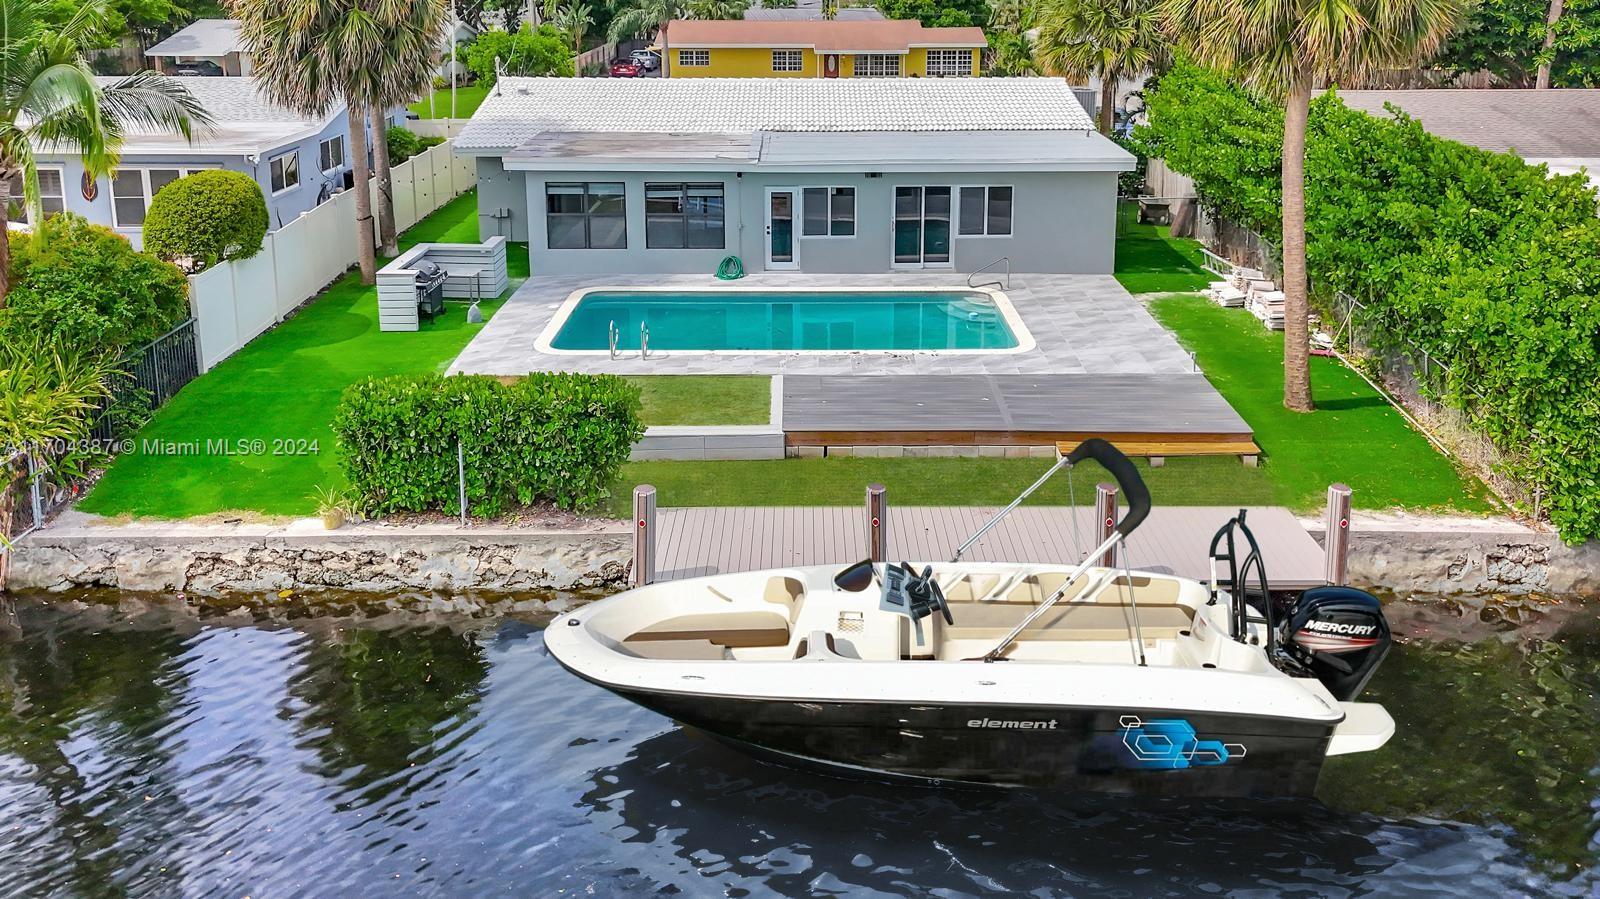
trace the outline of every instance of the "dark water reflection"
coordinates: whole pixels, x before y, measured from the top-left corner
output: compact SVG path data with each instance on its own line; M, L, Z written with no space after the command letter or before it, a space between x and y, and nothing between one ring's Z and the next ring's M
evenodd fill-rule
M203 623L158 611L129 620L18 602L0 640L0 810L4 823L0 895L553 895L563 891L595 895L1156 895L1595 894L1599 711L1600 635L1592 615L1570 621L1549 640L1414 643L1397 649L1373 689L1401 722L1401 734L1382 752L1330 766L1321 803L1157 803L891 788L820 777L756 763L565 675L545 654L536 621L402 618Z

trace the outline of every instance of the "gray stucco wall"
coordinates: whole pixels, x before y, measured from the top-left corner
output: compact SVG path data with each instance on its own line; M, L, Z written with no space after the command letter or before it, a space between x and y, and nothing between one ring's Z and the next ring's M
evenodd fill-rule
M1014 188L1012 235L1003 237L952 236L952 269L969 272L1009 255L1013 270L1056 273L1110 273L1114 262L1116 173L932 174L886 173L880 177L852 174L751 173L746 175L673 172L634 173L580 172L542 173L506 172L497 158L479 158L480 231L484 237L503 234L514 240L528 240L532 271L543 274L666 273L711 272L725 255L740 255L747 270L758 271L766 267L766 209L768 188L835 186L856 188L856 234L852 237L796 237L800 271L847 273L885 272L899 268L892 264L892 207L895 186L1010 186ZM548 249L544 215L546 182L621 181L626 184L627 249ZM652 249L645 246L644 191L645 182L723 182L727 207L724 249ZM509 212L508 222L489 217L495 211Z

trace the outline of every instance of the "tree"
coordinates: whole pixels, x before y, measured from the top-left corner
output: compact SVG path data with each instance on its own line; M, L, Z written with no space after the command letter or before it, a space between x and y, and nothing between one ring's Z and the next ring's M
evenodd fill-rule
M1114 127L1117 89L1122 77L1166 65L1170 57L1168 38L1164 34L1156 0L1043 0L1035 12L1034 58L1045 72L1081 81L1096 76L1102 83L1098 125L1101 133L1110 136Z
M690 18L705 20L736 20L743 19L745 10L749 7L747 0L689 0L688 13ZM830 0L824 0L824 15L831 8L836 10L837 4Z
M406 103L431 90L451 20L445 0L373 0L372 13L381 34L378 44L382 52L366 61L367 77L362 80L368 91L365 97L372 132L377 186L379 241L382 253L390 257L398 255L398 236L393 201L391 162L386 138L388 109Z
M989 5L985 0L879 0L876 6L888 19L917 19L926 27L957 27L980 26L987 22L990 16Z
M637 37L644 37L653 31L659 35L660 42L665 49L669 37L666 33L668 22L687 17L687 0L633 0L633 5L617 11L608 28L608 40L615 42ZM663 52L662 71L663 76L670 75L670 53Z
M1309 307L1306 253L1304 161L1310 100L1315 85L1386 69L1414 67L1431 58L1465 13L1471 0L1351 0L1338 6L1305 0L1163 0L1162 12L1170 29L1195 61L1227 71L1251 89L1283 101L1285 108L1282 171L1282 276L1285 295L1284 405L1295 412L1314 410L1309 368Z
M85 57L106 16L103 0L85 0L70 20L52 28L44 17L49 8L42 0L0 0L0 21L5 23L6 37L0 47L0 173L0 309L10 288L10 249L7 220L13 179L21 181L30 222L42 220L34 147L47 144L79 153L88 173L97 178L115 169L124 132L130 126L176 131L188 137L193 126L211 123L210 117L179 82L147 72L125 78L108 87L100 87Z
M559 7L556 12L553 23L570 37L573 43L574 55L583 53L583 41L588 29L594 25L593 12L592 7L577 0L569 0L566 6Z
M207 269L224 260L249 258L259 252L269 224L268 210L260 187L254 178L241 172L217 169L203 171L181 178L162 188L153 199L143 226L143 251L162 259L174 262L191 272Z
M1559 4L1554 24L1549 24L1553 7L1551 0L1481 0L1458 30L1450 38L1438 57L1438 64L1451 72L1466 73L1485 71L1514 88L1536 86L1540 70L1547 70L1550 87L1600 87L1600 0L1565 0Z
M481 81L492 84L498 74L497 61L506 74L522 76L570 76L574 75L573 58L566 36L558 28L547 24L536 29L525 23L515 34L496 29L483 32L468 46L460 59L463 65Z

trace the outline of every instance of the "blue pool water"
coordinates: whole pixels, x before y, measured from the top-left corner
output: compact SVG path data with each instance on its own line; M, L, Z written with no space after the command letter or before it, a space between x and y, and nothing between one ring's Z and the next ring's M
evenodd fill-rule
M650 350L689 351L726 350L766 351L939 350L1010 349L1019 344L989 294L959 291L897 292L879 291L791 292L614 292L591 292L580 299L551 342L556 350L608 350L611 325L618 329L618 349L637 351L641 341L641 323L648 325Z

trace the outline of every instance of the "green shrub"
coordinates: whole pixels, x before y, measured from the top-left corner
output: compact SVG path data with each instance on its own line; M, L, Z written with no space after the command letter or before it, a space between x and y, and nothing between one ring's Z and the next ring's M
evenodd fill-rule
M458 514L457 443L464 452L468 506L472 513L492 517L514 506L546 501L567 509L592 507L602 502L643 429L639 418L639 388L616 376L537 372L511 384L486 376L399 376L369 379L346 388L333 422L344 470L365 512L436 511Z
M13 287L0 314L0 340L33 340L45 345L119 353L147 343L189 316L187 279L176 266L135 250L124 237L72 213L49 216L33 233L12 232Z
M244 173L217 169L199 172L178 179L160 189L152 200L143 228L144 251L166 260L176 262L189 271L201 271L225 260L250 258L260 251L269 224L268 209L257 181Z
M1349 110L1332 93L1314 101L1308 131L1306 172L1307 254L1311 276L1323 286L1348 292L1364 302L1361 324L1399 350L1419 347L1450 368L1422 386L1468 414L1476 428L1502 450L1504 473L1540 497L1551 521L1569 543L1600 536L1600 303L1600 200L1581 176L1549 177L1545 167L1434 137L1403 114L1380 118ZM1148 151L1194 179L1202 202L1215 212L1275 238L1279 233L1281 111L1247 95L1215 74L1181 64L1146 93L1151 124L1138 132Z
M403 126L393 125L386 130L386 142L390 157L391 165L398 165L431 148L444 142L442 137L420 136Z

